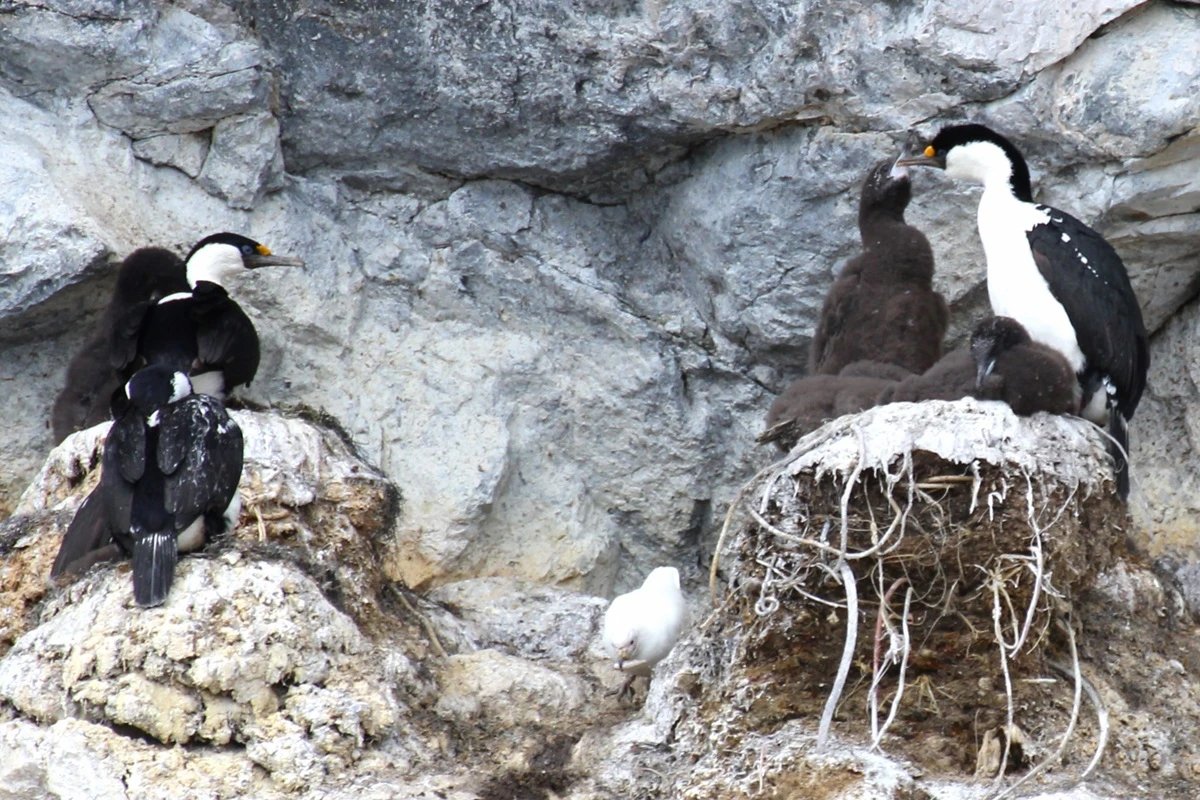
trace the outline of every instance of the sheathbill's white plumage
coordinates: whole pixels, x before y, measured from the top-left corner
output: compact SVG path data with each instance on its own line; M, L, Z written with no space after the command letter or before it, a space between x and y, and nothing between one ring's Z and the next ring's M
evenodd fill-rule
M621 696L629 692L634 678L639 676L650 677L653 667L667 656L680 636L685 616L685 604L681 590L678 570L673 567L658 567L649 574L640 588L616 597L609 606L604 618L602 635L605 646L615 659L615 667L630 675L619 692Z

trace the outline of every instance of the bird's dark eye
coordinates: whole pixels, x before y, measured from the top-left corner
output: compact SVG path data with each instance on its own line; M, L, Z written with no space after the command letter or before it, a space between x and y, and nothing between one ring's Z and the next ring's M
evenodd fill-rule
M249 244L245 244L241 246L241 250L244 255L251 255L255 253L255 248Z

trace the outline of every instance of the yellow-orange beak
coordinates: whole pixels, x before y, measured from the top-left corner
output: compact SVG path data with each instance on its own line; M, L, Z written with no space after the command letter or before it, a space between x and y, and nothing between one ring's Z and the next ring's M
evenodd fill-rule
M938 156L932 145L926 147L921 156L906 157L902 157L896 161L896 167L913 166L928 166L945 169L945 156Z

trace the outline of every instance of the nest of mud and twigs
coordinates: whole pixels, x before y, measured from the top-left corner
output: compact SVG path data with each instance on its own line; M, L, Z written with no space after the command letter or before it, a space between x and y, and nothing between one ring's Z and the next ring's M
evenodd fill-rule
M1037 762L1059 755L1079 715L1080 678L1071 604L1124 547L1126 512L1106 480L1061 482L1052 465L1044 470L980 460L959 463L927 451L912 450L889 457L864 453L853 469L799 468L796 462L767 471L744 493L741 511L749 516L721 556L729 572L730 592L712 621L715 636L733 636L738 641L719 696L703 697L701 712L734 748L742 736L759 741L799 719L817 725L819 743L834 735L905 757L931 775L993 777L1028 773Z

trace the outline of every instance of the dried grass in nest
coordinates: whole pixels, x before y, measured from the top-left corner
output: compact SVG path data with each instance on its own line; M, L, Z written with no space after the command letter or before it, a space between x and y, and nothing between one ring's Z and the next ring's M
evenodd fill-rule
M1060 758L1078 718L1082 681L1069 616L1070 604L1123 544L1124 509L1101 479L1089 484L1061 480L1056 470L978 460L959 463L920 449L872 457L862 429L842 425L839 433L858 437L860 456L851 469L796 468L798 453L759 474L738 499L748 519L733 538L730 580L734 593L724 604L729 623L738 622L743 636L735 669L742 672L737 698L724 698L744 710L738 727L765 735L796 716L819 716L818 744L826 742L838 711L842 732L861 730L878 749L890 731L900 737L887 743L936 771L971 769L995 778L997 793L1012 791L1001 784L1007 765L1019 762L1015 746L1023 744L1025 761L1041 749L1046 755L1026 778ZM1051 669L1067 673L1073 686L1071 712L1064 731L1051 732L1046 724L1062 685L1045 678ZM833 434L825 428L808 438L809 449L822 447ZM1003 745L980 746L985 731ZM956 758L945 755L949 743L958 745ZM1022 727L1038 731L1039 736L1022 736Z

